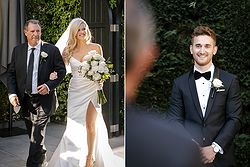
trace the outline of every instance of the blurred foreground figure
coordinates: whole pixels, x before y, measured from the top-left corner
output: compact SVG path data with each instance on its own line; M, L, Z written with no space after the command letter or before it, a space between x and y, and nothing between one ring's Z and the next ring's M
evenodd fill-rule
M156 46L154 34L155 24L149 8L144 1L136 0L127 0L126 7L126 47L127 51L126 56L127 60L126 61L127 66L126 69L126 143L126 167L196 167L200 165L200 158L199 149L195 142L192 141L191 138L180 124L176 123L167 122L154 112L145 112L149 109L133 104L133 102L136 96L136 92L138 87L145 75L151 68L155 59L158 57L158 50Z

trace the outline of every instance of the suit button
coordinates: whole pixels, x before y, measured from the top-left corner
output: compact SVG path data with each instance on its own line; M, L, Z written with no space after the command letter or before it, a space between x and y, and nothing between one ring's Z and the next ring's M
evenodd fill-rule
M206 140L204 136L203 139L204 142Z
M206 127L206 125L207 124L203 123L203 127Z

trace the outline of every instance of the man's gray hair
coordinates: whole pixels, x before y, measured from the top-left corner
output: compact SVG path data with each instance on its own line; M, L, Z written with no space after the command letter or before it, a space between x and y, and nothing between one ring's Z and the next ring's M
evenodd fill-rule
M126 62L128 66L131 62L129 61L133 61L134 57L138 55L138 52L142 50L145 47L155 42L155 24L153 15L152 11L150 7L145 1L141 0L127 0L126 3L126 56L127 60Z
M38 24L41 28L41 25L39 21L40 20L31 19L29 21L28 19L24 25L24 30L27 30L28 28L29 23L36 24Z

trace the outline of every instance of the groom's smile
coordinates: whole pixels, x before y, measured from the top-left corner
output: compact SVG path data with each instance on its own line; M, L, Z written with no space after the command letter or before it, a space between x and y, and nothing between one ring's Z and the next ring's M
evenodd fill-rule
M217 47L213 40L210 36L205 35L202 35L194 37L192 41L192 45L190 45L190 51L193 56L193 57L195 61L196 66L207 66L207 69L212 64L212 60L214 53L215 55L217 51Z

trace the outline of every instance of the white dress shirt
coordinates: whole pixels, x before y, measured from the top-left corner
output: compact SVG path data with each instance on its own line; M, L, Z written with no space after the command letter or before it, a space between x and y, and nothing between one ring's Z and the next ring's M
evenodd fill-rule
M213 63L207 71L202 71L198 70L194 65L194 71L197 71L201 73L209 72L210 70L211 74L211 78L208 80L203 77L199 78L200 79L195 80L197 92L199 100L200 105L202 112L203 117L205 117L205 114L207 106L209 96L211 87L211 85L213 77L215 66L214 67ZM219 148L219 153L222 154L223 154L223 150L216 142L212 142Z
M39 59L40 53L41 43L41 39L38 44L39 45L34 46L36 47L32 47L29 45L28 44L27 60L27 68L28 70L28 66L31 52L32 52L32 48L35 48L34 53L34 63L33 68L32 83L32 94L36 94L38 93L37 88L38 84L37 86L38 80L38 75Z
M206 71L202 71L198 70L194 65L194 71L198 71L198 72L202 73L210 71L211 72L211 76L210 80L208 80L203 77L199 78L200 79L195 80L196 86L197 91L200 104L201 109L202 111L203 117L205 116L206 108L207 108L207 104L208 100L211 87L211 84L213 76L214 70L215 68L213 64L212 64L210 68Z
M34 51L34 57L35 55L34 60L33 72L32 83L32 94L34 94L38 93L37 89L38 75L39 58L40 54L40 50L42 42L41 39L38 44L33 48L37 48ZM28 67L30 55L32 50L31 49L32 47L28 44L27 61L27 69L28 71ZM18 96L15 94L10 94L9 96L9 100L14 96ZM49 87L45 84L47 88Z

